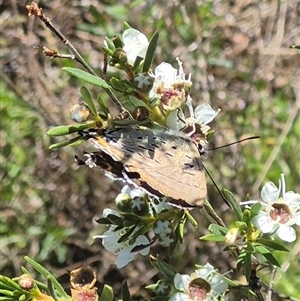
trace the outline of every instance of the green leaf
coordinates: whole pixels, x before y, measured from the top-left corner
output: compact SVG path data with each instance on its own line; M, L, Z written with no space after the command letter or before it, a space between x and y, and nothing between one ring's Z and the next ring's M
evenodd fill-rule
M123 23L123 30L126 31L124 30L132 28L129 24L129 22L128 24L125 20Z
M228 228L215 224L210 224L208 228L209 231L214 234L223 235L223 236L227 234L228 230Z
M16 301L16 297L15 296L11 297L4 297L0 296L0 301Z
M274 241L269 240L269 239L262 238L258 238L256 241L256 242L266 246L275 250L287 252L289 252L289 250L284 246Z
M57 300L57 296L58 297L55 291L54 286L52 280L52 278L48 276L47 279L47 286L49 293L50 296L53 297L54 300Z
M130 295L129 289L128 288L127 281L124 281L123 285L122 286L122 291L121 293L122 297L122 301L129 301L131 300Z
M10 290L14 289L15 290L20 290L20 286L14 281L8 277L0 275L0 288L3 289L3 288L6 289L6 288Z
M247 223L240 221L236 221L235 224L238 229L242 231L245 231L247 228Z
M143 72L148 72L151 66L154 56L158 41L159 35L158 31L157 33L156 31L151 38L149 43L145 57L143 68Z
M14 293L10 290L6 290L0 289L0 294L13 297L14 295Z
M247 253L246 253L245 249L242 249L242 250L238 257L237 262L237 268L238 272L244 265L245 259Z
M235 198L234 196L229 190L225 189L224 189L223 194L224 192L225 197L232 209L233 209L236 216L238 220L242 220L243 214L242 210L238 202Z
M194 228L197 228L198 226L198 224L194 217L191 215L190 211L186 211L185 214L185 215Z
M109 46L112 45L112 50L108 48L104 47L100 47L100 48L107 56L112 57L113 54L115 50L115 48L114 44L110 42L111 43L108 43ZM109 39L105 40L108 41L108 40Z
M126 80L122 80L115 77L112 77L110 80L111 86L116 90L123 93L129 93L133 91L134 91L134 89L132 85Z
M110 113L106 103L102 98L100 93L97 97L97 101L102 111L107 118L109 114Z
M101 78L84 71L80 69L69 67L68 67L61 68L66 71L72 75L78 78L95 85L101 87L105 89L109 89L112 87L108 84L102 79Z
M255 246L254 244L255 252L257 252L261 254L266 254L271 253L271 251L262 245L258 244L256 244Z
M95 126L95 122L91 122L89 123L79 124L67 125L63 125L51 128L51 129L47 131L47 135L52 136L60 136L67 135L72 133L76 133L79 131L86 129L91 128Z
M186 218L184 217L183 216L180 220L180 221L175 231L177 233L179 241L182 243L183 241L184 230L184 226L186 222Z
M25 260L36 270L47 279L50 278L53 284L53 285L59 294L64 298L69 298L69 297L60 284L52 274L41 265L32 259L27 256L24 256Z
M210 241L219 242L223 242L227 239L222 235L214 234L210 234L200 237L200 240Z
M104 217L97 219L96 222L100 224L105 224L110 225L108 224L113 224L113 223L110 219L106 218L102 218Z
M253 296L251 297L254 297L257 295L247 286L241 286L240 290L243 295L249 298L249 297Z
M99 301L113 301L114 297L113 291L111 287L105 284L103 288L101 296Z
M251 215L251 217L253 217L259 214L261 210L262 206L260 202L256 202L258 203L253 204L250 209Z
M94 116L97 117L98 117L98 113L95 106L92 96L89 90L84 86L83 85L80 89L80 92L84 100Z
M250 253L246 253L244 264L244 274L247 280L248 282L250 277L252 266L252 254Z
M125 234L121 236L119 240L116 242L121 243L129 238L131 234L135 231L136 227L137 226L132 226Z
M267 261L273 265L280 267L281 267L281 265L275 256L271 253L265 253L267 254L262 254L267 260Z
M166 263L161 259L160 258L159 254L157 257L157 266L160 271L171 281L173 282L174 278L176 274L176 273L171 266Z
M62 141L55 144L50 145L49 148L51 150L52 150L67 146L73 146L78 145L84 141L85 140L81 137L79 136L72 139L68 140L66 140Z

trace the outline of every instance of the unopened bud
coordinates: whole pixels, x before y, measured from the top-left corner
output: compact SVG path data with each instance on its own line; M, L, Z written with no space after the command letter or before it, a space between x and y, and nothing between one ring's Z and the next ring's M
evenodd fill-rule
M21 275L18 279L18 283L21 288L25 290L29 290L33 288L34 286L34 279L28 274L25 274Z

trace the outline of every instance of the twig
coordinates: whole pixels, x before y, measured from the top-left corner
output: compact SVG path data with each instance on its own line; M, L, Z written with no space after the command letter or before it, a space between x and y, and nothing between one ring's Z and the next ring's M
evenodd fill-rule
M88 65L84 59L70 41L64 36L60 30L53 25L49 18L46 17L43 12L41 8L34 2L32 2L31 5L27 5L26 7L28 11L29 11L28 16L36 16L66 45L72 54L72 55L51 56L54 57L52 58L58 57L62 58L63 56L66 58L70 58L75 60L84 66L85 69L90 73L98 77L99 77L92 68ZM126 112L126 110L120 102L115 96L110 89L104 88L105 92L109 95L120 111L121 112L125 110ZM50 49L46 48L46 50L52 51L54 49ZM44 52L46 53L44 47ZM56 54L58 55L57 51Z
M269 289L268 287L267 301L271 301L272 299L273 287L275 280L275 276L277 271L277 267L275 266L274 265L272 272L270 280Z

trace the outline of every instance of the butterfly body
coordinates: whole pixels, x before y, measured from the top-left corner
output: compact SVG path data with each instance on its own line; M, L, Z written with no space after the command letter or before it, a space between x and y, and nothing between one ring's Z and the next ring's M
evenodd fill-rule
M95 131L89 134L89 141L100 151L98 159L104 161L110 161L110 165L114 167L111 173L118 178L129 179L134 183L145 189L152 194L159 196L167 196L180 205L186 203L190 206L202 206L207 193L206 188L206 182L201 157L198 149L196 145L188 136L170 131L155 131L145 128L137 128L126 127L114 129L106 129ZM120 165L124 170L119 171Z

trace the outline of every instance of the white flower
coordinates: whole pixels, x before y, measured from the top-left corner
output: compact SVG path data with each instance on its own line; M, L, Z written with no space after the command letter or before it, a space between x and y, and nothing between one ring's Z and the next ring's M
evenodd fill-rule
M204 267L198 268L195 272L190 275L182 275L177 273L174 279L174 286L179 292L174 293L168 301L202 301L225 300L216 298L222 298L222 296L227 289L228 285L224 277L216 272L216 270L208 262Z
M279 189L271 182L267 182L262 189L261 194L263 201L262 203L265 207L266 211L262 211L256 216L252 219L252 223L264 233L271 233L276 232L276 233L280 239L289 242L293 242L296 238L296 234L295 230L291 226L295 224L300 226L300 194L292 192L294 191L285 192L285 181L283 173L279 182Z
M171 238L173 232L172 230L172 226L170 222L166 220L165 221L159 220L155 223L155 224L153 228L154 233L159 236L159 240L161 245L165 247L169 246L174 240L175 239Z
M188 78L189 79L185 79L185 75L183 70L182 63L178 59L179 68L178 70L174 68L168 63L164 62L157 66L154 73L149 73L149 75L155 78L153 86L149 94L150 99L160 99L162 105L165 110L174 110L181 107L185 103L187 95L187 90L192 86L191 77L191 73Z
M136 197L143 198L146 194L144 190L140 188L136 188L132 189L127 185L126 185L122 188L121 193L125 193L129 195L131 198L132 199Z
M137 30L132 28L129 28L123 32L122 39L124 44L123 49L125 51L127 58L128 62L132 67L137 57L138 56L144 58L149 44L146 36Z
M131 251L138 246L146 246L138 251L141 255L145 256L149 253L150 249L149 245L149 241L147 237L143 235L139 235L134 241L131 236L134 235L134 231L125 241L119 243L118 241L126 232L125 228L117 231L114 230L118 227L115 225L111 225L108 231L107 231L101 235L97 235L93 237L94 239L98 238L102 238L102 243L106 250L116 255L117 257L115 263L118 268L121 268L125 266L134 259L134 255L137 254ZM110 215L120 216L118 212L114 210L108 209L104 209L103 213L103 217L107 217Z
M207 145L206 137L210 129L210 128L207 124L211 122L217 115L221 110L214 111L210 105L206 104L202 104L197 106L194 111L192 104L192 99L188 94L186 104L189 110L190 117L185 119L185 117L181 109L172 111L168 116L166 120L166 125L171 129L177 132L182 131L187 135L191 137L195 142L200 144L204 149Z

